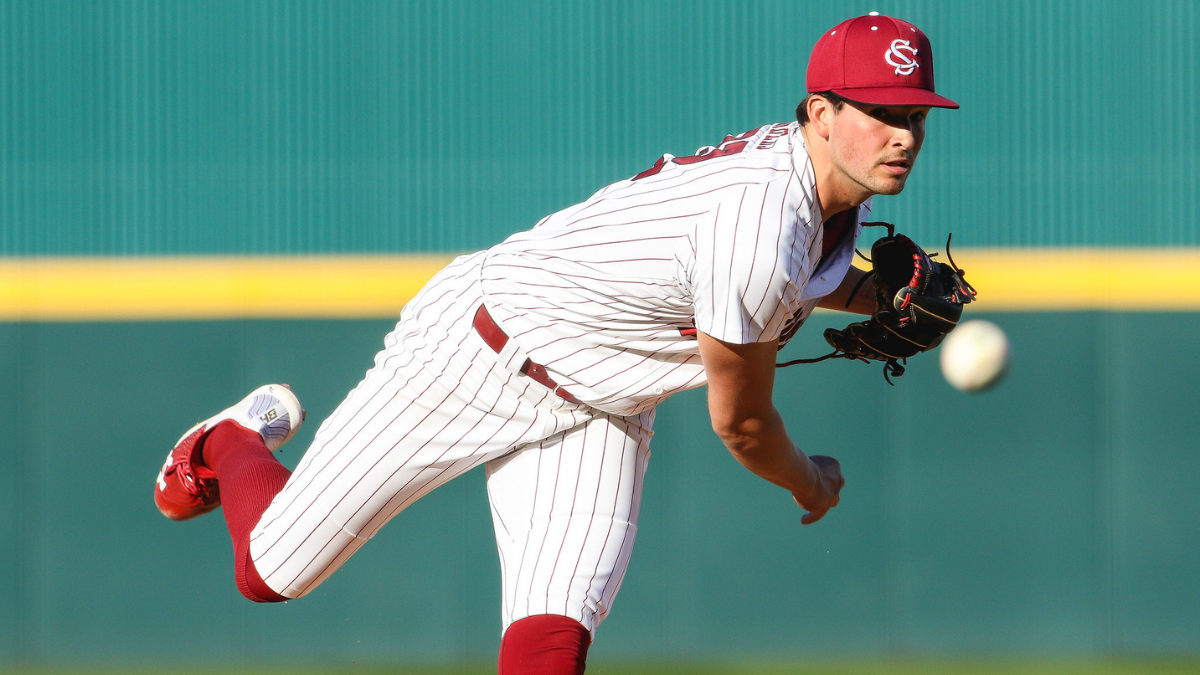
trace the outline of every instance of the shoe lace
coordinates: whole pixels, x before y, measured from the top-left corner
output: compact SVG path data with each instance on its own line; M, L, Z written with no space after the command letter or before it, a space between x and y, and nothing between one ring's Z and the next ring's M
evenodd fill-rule
M194 433L192 438L185 440L189 445L188 452L183 453L182 457L172 462L164 471L164 477L176 473L180 479L178 483L184 491L190 496L202 499L206 497L209 491L209 487L206 481L200 479L189 457L192 448L207 429L201 428Z
M199 497L203 496L204 491L200 483L197 479L194 471L189 460L185 458L175 462L164 472L164 476L169 476L173 474L178 475L179 480L178 485L187 493L192 496Z

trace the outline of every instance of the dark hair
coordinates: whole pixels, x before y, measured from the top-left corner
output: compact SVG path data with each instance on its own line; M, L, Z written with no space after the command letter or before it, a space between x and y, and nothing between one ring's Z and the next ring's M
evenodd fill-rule
M830 91L818 92L808 94L800 103L796 109L796 117L801 127L805 126L809 120L807 112L807 104L810 98L814 96L819 96L827 100L832 105L835 112L840 110L849 100Z

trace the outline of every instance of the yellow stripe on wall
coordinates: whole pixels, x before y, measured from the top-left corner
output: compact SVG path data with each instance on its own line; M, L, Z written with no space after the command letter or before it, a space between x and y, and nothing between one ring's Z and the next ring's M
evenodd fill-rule
M398 317L401 308L434 274L452 259L448 256L307 256L295 257L32 258L0 260L0 321L199 320L238 318L337 318Z
M393 318L434 273L450 261L450 256L395 256L366 256L95 258L0 258L0 321L204 320L239 318ZM961 249L954 256L981 295L968 311L1200 311L1200 249Z
M979 292L979 302L968 306L979 311L1061 311L1084 310L1133 311L1200 311L1200 248L1181 249L1027 248L1023 249L965 249L954 253L955 261L963 268L966 278Z

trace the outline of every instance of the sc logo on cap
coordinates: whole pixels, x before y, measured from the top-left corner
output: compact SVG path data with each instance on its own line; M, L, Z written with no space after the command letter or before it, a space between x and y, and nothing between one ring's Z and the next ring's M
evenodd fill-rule
M919 66L915 59L918 50L912 46L908 40L896 39L891 44L889 49L885 54L885 59L888 64L895 67L895 75L910 76Z

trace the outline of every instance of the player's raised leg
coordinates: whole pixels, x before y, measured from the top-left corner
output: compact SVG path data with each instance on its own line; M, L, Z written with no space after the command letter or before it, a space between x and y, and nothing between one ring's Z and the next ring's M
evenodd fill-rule
M538 399L553 395L504 372L496 366L494 354L479 353L477 358L461 358L435 374L416 363L406 365L404 355L369 373L320 430L285 489L276 498L252 534L250 549L257 569L269 585L288 598L302 597L324 581L393 517L442 484L539 436L552 417L520 394L525 388ZM461 335L472 343L479 338ZM501 385L489 384L495 376Z
M209 488L193 515L223 502L234 543L239 590L252 599L272 601L300 597L314 589L395 515L433 489L480 464L590 419L595 409L567 401L529 377L507 370L472 323L481 301L476 256L462 258L442 272L406 307L396 330L388 336L374 366L320 428L293 475L271 458L259 436L241 427L220 425L203 440L187 437L172 457L206 479L194 482ZM230 475L247 476L230 485Z
M488 464L488 488L501 563L503 586L501 672L572 673L562 655L574 649L581 673L590 636L609 612L626 571L634 543L643 478L649 455L653 410L634 417L604 415ZM534 662L560 663L559 669L516 670L516 664Z

